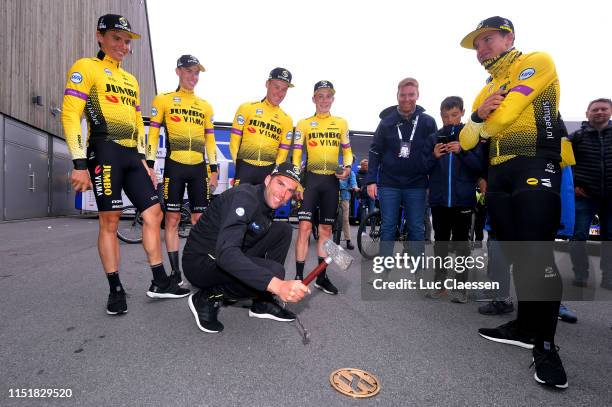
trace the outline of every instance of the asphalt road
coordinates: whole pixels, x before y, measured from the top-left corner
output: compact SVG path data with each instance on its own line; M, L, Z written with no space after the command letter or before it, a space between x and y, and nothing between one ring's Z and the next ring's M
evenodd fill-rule
M304 346L294 324L248 318L248 310L239 305L223 308L219 317L226 329L218 335L199 332L185 300L152 300L145 296L151 276L141 246L121 244L122 255L121 276L128 295L129 314L119 317L106 316L105 307L108 288L96 250L97 219L76 217L44 219L0 224L0 316L0 406L72 405L89 406L199 405L204 406L356 406L465 406L601 406L612 405L611 373L612 369L612 302L567 302L568 306L578 311L578 324L559 323L556 339L569 381L569 390L555 391L535 384L529 350L490 342L477 336L478 327L495 326L509 320L512 316L488 317L476 313L478 303L453 304L448 301L366 301L362 299L359 254L350 270L344 274L333 267L329 274L341 293L333 297L316 290L302 303L289 306L298 313L311 335L311 342ZM328 374L341 367L361 368L376 375L382 384L380 394L367 400L353 400L331 389ZM39 389L43 388L71 389L72 398L10 398L16 389ZM287 261L290 277L294 272L293 246ZM311 256L306 268L314 265L315 257Z

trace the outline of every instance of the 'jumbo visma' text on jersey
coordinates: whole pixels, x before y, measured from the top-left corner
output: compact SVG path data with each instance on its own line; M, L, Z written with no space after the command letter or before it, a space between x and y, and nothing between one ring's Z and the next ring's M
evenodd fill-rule
M265 166L286 161L293 136L293 123L291 117L284 112L279 106L274 106L266 100L258 102L248 102L241 105L236 112L231 130L230 151L234 163L238 159L256 166Z
M144 155L145 151L144 140L144 129L140 107L140 93L138 83L134 76L121 68L119 63L100 51L96 58L87 58L79 59L69 70L63 99L62 112L62 122L66 140L74 160L86 158L86 146L90 143L97 141L112 141L126 147L137 147L139 153ZM84 112L88 125L88 134L85 139L82 134L80 119Z
M558 78L554 63L548 54L540 52L520 55L503 70L496 73L476 97L472 109L474 113L485 99L500 89L507 93L503 102L483 123L469 122L461 132L461 144L464 149L472 148L478 141L478 136L490 137L489 160L492 166L518 156L539 157L560 161L560 138L558 116L560 89Z
M343 162L343 166L351 166L353 157L348 132L348 125L345 119L327 114L320 115L316 114L310 117L300 120L296 127L294 137L293 156L292 160L294 165L301 167L302 153L303 146L306 146L307 163L306 170L313 173L326 175L334 174L339 163L340 150L342 150Z
M184 164L192 165L203 163L206 152L208 159L208 164L216 165L216 147L213 122L213 109L209 103L195 95L193 91L189 91L181 88L177 91L158 95L153 99L150 126L147 143L147 160L156 160L159 137L159 129L165 121L167 132L167 143L170 153L170 158L174 161Z

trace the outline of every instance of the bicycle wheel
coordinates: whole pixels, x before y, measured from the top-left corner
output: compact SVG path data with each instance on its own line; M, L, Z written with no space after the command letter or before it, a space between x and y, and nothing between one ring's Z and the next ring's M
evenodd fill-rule
M133 244L142 242L142 228L143 222L141 214L134 206L127 206L122 209L117 232L117 237L124 242Z
M178 229L178 236L181 238L188 238L192 226L191 221L191 213L188 207L184 206L181 209L181 214Z
M368 259L372 259L379 254L380 250L381 224L381 216L380 211L375 210L367 216L362 224L358 227L357 242L359 251L364 258Z

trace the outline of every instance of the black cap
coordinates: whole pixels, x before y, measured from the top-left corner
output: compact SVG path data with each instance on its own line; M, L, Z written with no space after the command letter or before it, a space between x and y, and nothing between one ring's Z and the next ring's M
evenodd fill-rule
M314 85L314 93L315 93L320 89L330 89L332 92L332 94L335 94L335 90L332 83L329 81L325 80L321 80Z
M122 31L130 34L131 38L135 39L139 39L140 35L133 32L130 24L128 20L124 17L120 15L114 14L107 14L102 16L98 18L97 31L104 32L108 30L113 30Z
M479 34L489 31L504 31L514 33L514 26L510 20L499 16L495 16L486 19L480 22L477 26L475 30L466 35L460 43L462 47L470 49L474 49L474 41Z
M291 83L292 78L292 74L286 69L284 68L279 67L275 68L270 72L268 80L273 80L271 79L279 80L283 81L289 84L289 87L295 87Z
M177 61L177 68L180 67L187 67L197 65L202 73L206 69L200 64L198 59L194 56L190 55L182 55Z
M298 183L298 190L302 190L300 179L300 171L299 167L287 162L283 162L285 163L278 164L273 170L270 175L273 177L278 175L282 175L286 177L290 178Z

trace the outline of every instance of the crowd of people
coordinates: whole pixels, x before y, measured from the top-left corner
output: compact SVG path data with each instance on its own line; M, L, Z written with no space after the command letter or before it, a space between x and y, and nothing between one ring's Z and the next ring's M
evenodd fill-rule
M311 229L318 228L317 254L319 264L327 255L322 244L330 238L339 204L342 208L346 249L353 249L348 219L351 191L357 195L363 209L373 210L378 200L382 219L380 256L392 256L400 206L407 216L407 252L416 256L423 253L430 208L437 256L470 254L469 233L476 212L476 240L484 241L483 226L488 218L489 277L504 284L479 311L484 314L504 314L515 310L509 293L511 269L516 289L517 318L496 328L480 328L481 338L532 349L536 382L561 389L569 386L554 338L558 317L575 322L575 315L561 305L562 283L551 250L542 252L529 242L553 242L560 224L562 167L572 164L575 199L575 222L571 254L577 287L589 285L589 269L585 244L592 218L597 214L600 219L602 288L612 289L612 252L608 247L612 231L612 121L612 100L597 98L587 106L587 119L579 130L567 136L559 111L560 86L553 60L543 51L525 54L514 48L515 30L511 20L496 16L484 20L460 42L464 48L475 50L477 59L490 76L473 103L466 122L463 99L452 95L440 102L441 130L419 104L419 82L414 78L401 79L397 88L397 104L383 110L367 156L362 159L355 175L347 120L331 114L336 90L330 80L320 80L313 87L314 114L296 123L280 106L293 82L288 69L274 67L265 82L266 94L262 100L243 103L237 110L231 128L230 152L236 168L235 185L210 202L210 192L216 188L218 175L212 105L194 94L203 65L192 55L180 55L175 69L179 84L175 91L158 95L153 99L149 135L145 137L140 105L140 91L136 78L120 67L134 40L139 38L125 17L109 13L98 19L96 36L100 49L96 57L79 59L68 71L61 119L74 163L71 179L75 191L93 190L99 212L98 250L109 285L106 313L115 316L127 313L126 294L119 275L120 248L116 234L123 201L122 189L143 217L143 245L153 277L146 296L160 299L189 297L188 305L200 330L213 334L224 329L218 318L220 307L229 302L252 299L249 316L287 322L297 318L281 302L299 302L311 291L303 282ZM292 228L286 223L273 221L274 211L295 197L300 202L295 253L295 279L286 278L285 260L292 241ZM155 165L160 127L165 126L168 141L163 178L164 214L159 203ZM178 221L186 187L194 226L179 258ZM339 292L324 270L313 286L332 296ZM163 265L160 224L165 216L164 238L171 270L168 275ZM470 297L464 289L451 293L451 302L466 303ZM426 297L437 300L449 294L442 288L429 291ZM437 267L433 280L442 281L450 270ZM85 114L89 134L82 134L80 119ZM503 242L527 242L515 250ZM183 287L183 274L196 292ZM457 274L457 279L467 281L469 272Z

